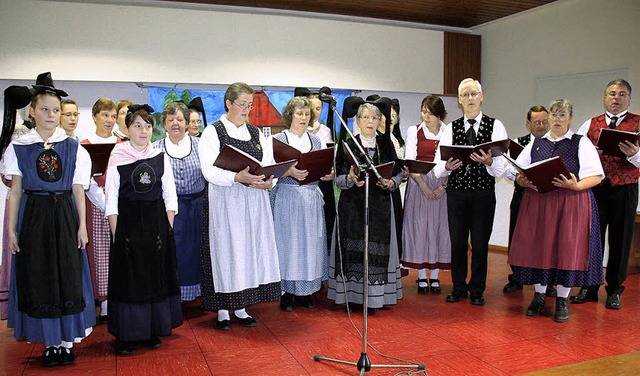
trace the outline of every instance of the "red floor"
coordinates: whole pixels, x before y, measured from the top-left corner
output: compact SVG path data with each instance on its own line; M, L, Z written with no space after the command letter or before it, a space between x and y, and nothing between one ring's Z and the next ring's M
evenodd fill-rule
M604 309L604 290L600 294L600 302L570 306L570 320L564 324L555 323L550 316L554 300L547 299L547 316L528 318L523 314L533 294L531 286L510 296L501 293L508 272L505 253L491 253L485 307L470 306L468 300L456 304L445 303L444 299L451 286L450 273L442 271L443 295L417 295L414 273L404 279L405 297L398 305L369 316L368 342L379 352L397 358L425 364L429 375L513 375L615 355L640 351L640 274L631 275L626 282L627 289L622 297L623 310L617 311ZM221 332L214 329L215 314L201 312L196 303L185 307L185 322L171 337L164 339L162 348L155 350L141 349L132 356L115 356L115 340L106 331L106 325L97 326L89 337L76 347L77 361L73 366L44 369L41 364L42 345L15 341L5 322L0 323L0 375L171 375L358 375L356 367L312 360L315 354L356 362L362 349L362 343L344 310L319 295L315 310L299 308L290 313L281 312L276 303L263 303L247 309L258 321L258 327L248 329L235 324L230 332ZM397 363L395 359L386 359L370 348L368 352L373 364ZM404 370L376 368L366 374L374 375L393 375ZM357 329L362 327L362 313L354 313L352 317Z

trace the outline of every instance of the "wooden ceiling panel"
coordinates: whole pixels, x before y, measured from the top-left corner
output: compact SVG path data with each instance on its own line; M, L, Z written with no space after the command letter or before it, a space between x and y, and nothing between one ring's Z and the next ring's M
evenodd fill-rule
M281 10L300 11L327 14L380 19L464 28L470 28L549 3L556 0L409 0L370 0L366 1L354 0L170 0L190 3L209 4Z

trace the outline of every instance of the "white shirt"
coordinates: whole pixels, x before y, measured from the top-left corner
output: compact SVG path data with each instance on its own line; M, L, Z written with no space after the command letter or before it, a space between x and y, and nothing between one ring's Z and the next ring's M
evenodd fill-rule
M437 163L433 170L434 174L437 178L448 176L452 171L447 171L445 167L446 161L442 161L440 155L440 146L444 145L451 146L453 142L452 130L453 128L452 123L449 123L441 133L440 143L435 155L434 161ZM508 162L501 156L498 157L494 157L491 166L485 166L488 173L492 176L498 178L508 169ZM495 119L492 132L491 141L496 141L508 138L507 132L504 126L500 120ZM481 111L475 119L474 129L477 135L483 114ZM464 117L464 122L465 132L471 127L465 114Z
M117 166L112 166L107 169L107 174L105 188L105 216L116 215L118 214L118 202L120 183L120 175ZM174 177L169 158L165 152L164 155L164 171L161 179L163 192L162 195L165 205L167 211L173 211L178 215L178 201Z
M95 144L103 144L116 143L118 139L118 137L114 135L111 136L106 138L101 137L94 133L92 133L86 138L90 143Z
M172 157L176 159L181 159L189 155L193 149L191 144L192 140L188 134L184 134L186 135L177 143L179 144L174 144L168 136L164 139L166 152Z
M589 119L584 122L576 133L582 135L586 137L590 127L592 119ZM640 151L633 156L627 157L627 161L628 161L636 167L640 167ZM608 112L605 113L605 114L609 120L613 116L618 116L619 118L627 114L628 111L625 111L617 115L614 115ZM623 119L618 119L616 126L620 123Z
M601 180L605 177L598 153L595 147L587 137L581 137L578 148L578 156L580 167L578 175L578 180L581 180L587 177L594 176L599 176ZM531 152L533 145L533 141L525 147L516 160L520 166L526 167L531 164ZM570 129L566 134L554 140L548 131L542 138L547 139L555 143L564 139L570 139L574 133Z
M15 153L14 145L28 145L45 141L34 128L27 133L11 142L6 151L4 158L6 179L11 180L12 175L23 176L22 172L19 168L17 157ZM88 189L91 175L91 160L89 155L85 148L78 145L78 149L76 157L75 169L72 184L82 185L84 190ZM57 127L52 136L45 142L55 143L63 141L67 136L64 130Z
M319 124L318 128L310 132L316 135L322 140L324 144L333 142L333 139L331 129L329 128L325 125L320 123L316 123Z
M440 129L437 135L429 131L429 130L424 121L421 124L409 127L407 130L407 136L405 146L405 159L415 160L417 157L417 152L418 132L422 131L426 139L431 140L440 140L443 132L446 125L440 121Z
M214 126L209 126L204 129L199 142L199 157L202 168L202 172L206 180L214 185L225 186L230 186L234 184L236 172L222 169L213 165L220 152L220 144L217 132ZM228 135L233 138L244 141L250 140L251 136L247 127L246 123L239 127L227 120L226 115L223 114L220 119ZM259 140L263 153L263 157L261 163L264 166L275 164L273 156L273 151L272 142L268 142L261 131L259 133Z
M288 145L292 146L302 153L307 153L311 151L312 145L311 140L309 135L310 131L306 131L301 137L293 133L288 130L284 130L283 133L285 133L288 141ZM273 135L269 137L267 142L273 145L273 140L274 136ZM326 148L326 144L321 138L321 149Z

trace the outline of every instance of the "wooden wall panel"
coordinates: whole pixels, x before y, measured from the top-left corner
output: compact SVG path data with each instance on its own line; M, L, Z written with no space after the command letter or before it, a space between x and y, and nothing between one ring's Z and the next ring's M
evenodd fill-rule
M461 80L469 77L481 81L481 36L477 35L448 32L444 32L444 94L449 95L457 95L457 87Z

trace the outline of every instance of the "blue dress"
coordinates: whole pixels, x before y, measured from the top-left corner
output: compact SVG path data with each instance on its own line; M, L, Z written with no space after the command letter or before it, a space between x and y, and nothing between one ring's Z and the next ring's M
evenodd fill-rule
M21 252L13 255L11 270L8 327L14 328L14 336L32 342L42 342L47 346L58 346L63 342L75 342L87 336L95 324L94 300L86 251L77 249L78 218L71 191L75 169L78 144L74 139L66 138L60 142L52 144L54 148L45 148L42 142L25 145L13 145L22 177L23 192L18 217L17 230Z
M175 217L174 224L174 233L176 245L177 269L182 301L191 301L200 296L200 251L202 244L203 232L208 232L208 226L203 227L203 212L206 192L206 182L202 174L198 151L199 139L194 137L190 137L191 145L191 152L183 158L177 158L170 155L167 151L165 145L166 138L154 143L154 147L164 151L169 157L175 179L178 198L178 213Z
M306 296L312 294L320 289L323 278L325 257L327 245L322 193L319 188L317 181L304 185L300 185L297 180L290 177L279 178L277 184L271 194L276 242L278 250L282 291L299 296ZM309 133L305 133L310 137L312 150L317 150L321 148L321 142L318 137ZM288 144L286 133L282 132L273 137Z

